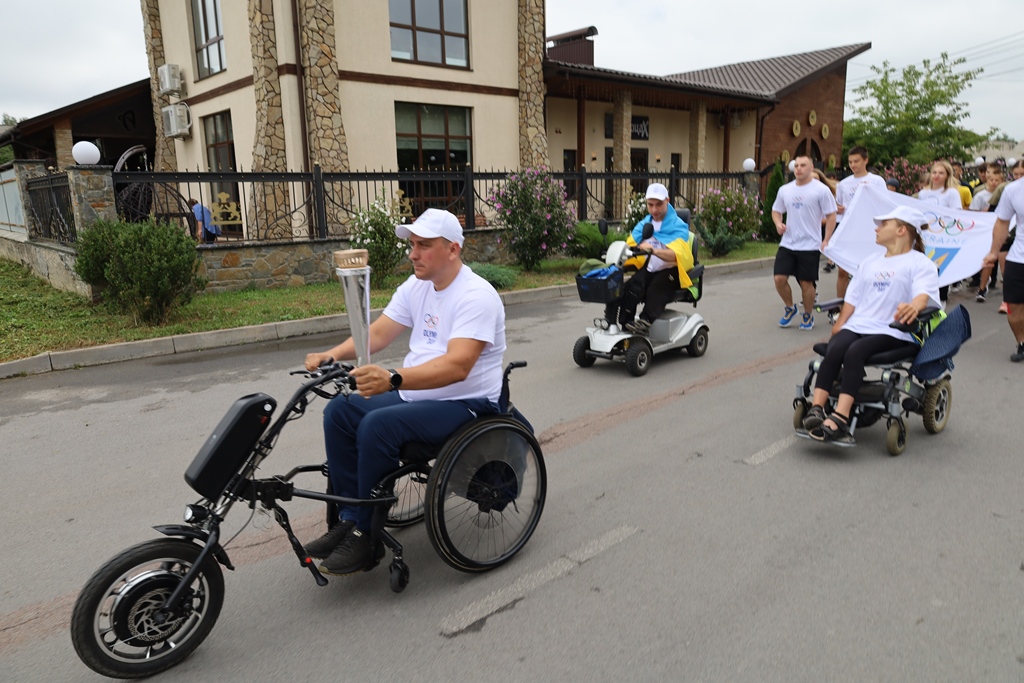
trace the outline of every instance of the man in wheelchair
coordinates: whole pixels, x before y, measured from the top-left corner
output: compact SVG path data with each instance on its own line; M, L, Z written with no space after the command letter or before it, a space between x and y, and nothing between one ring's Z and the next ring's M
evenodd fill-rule
M324 410L324 429L329 475L334 494L344 497L366 499L384 476L398 468L401 445L411 441L440 445L463 424L478 416L497 413L502 383L502 358L505 347L505 312L496 289L462 263L463 231L457 218L447 211L428 209L413 224L396 227L396 235L409 241L413 275L399 287L383 312L369 327L371 354L385 348L405 330L411 328L410 347L400 371L369 364L352 370L357 391L333 398ZM372 567L383 555L384 547L370 548L371 506L341 506L339 520L325 535L305 545L308 555L322 560L320 571L341 576ZM343 360L357 357L352 338L326 351L307 355L304 366L311 371L330 359Z
M609 323L617 323L632 334L647 335L653 322L659 317L681 287L689 287L692 283L687 273L693 266L693 258L689 245L689 227L670 206L667 188L662 183L651 183L646 192L646 201L649 215L634 227L627 241L630 246L637 245L634 251L647 254L646 261L631 259L624 265L642 268L625 284L622 300L606 306L606 318ZM644 236L644 227L648 222L652 225L653 233L649 238ZM636 318L636 310L642 301L644 305L643 312Z
M866 360L879 353L907 349L909 354L916 351L917 343L911 334L889 326L893 321L906 325L916 321L919 313L929 306L939 306L938 275L935 265L925 254L920 231L927 228L927 220L922 213L906 206L898 206L889 213L873 218L876 225L876 243L884 247L886 252L873 255L862 262L849 289L819 368L813 392L812 405L803 420L803 426L814 440L851 445L850 414L864 379ZM825 409L834 383L841 374L840 392L832 413L826 416Z

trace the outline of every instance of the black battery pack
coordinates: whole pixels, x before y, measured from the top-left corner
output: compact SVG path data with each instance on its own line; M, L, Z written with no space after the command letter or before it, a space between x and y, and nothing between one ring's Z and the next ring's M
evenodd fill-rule
M270 423L277 403L271 396L261 393L257 393L238 398L210 435L189 466L184 477L188 485L205 498L212 501L219 498L234 475L239 472Z

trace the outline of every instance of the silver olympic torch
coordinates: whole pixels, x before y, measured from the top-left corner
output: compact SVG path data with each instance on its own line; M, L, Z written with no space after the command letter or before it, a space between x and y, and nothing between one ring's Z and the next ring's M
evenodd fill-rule
M370 320L370 277L371 269L368 263L368 252L364 249L355 249L334 252L336 271L343 288L344 298L349 320L350 328L357 355L357 366L367 365L370 361L369 328Z

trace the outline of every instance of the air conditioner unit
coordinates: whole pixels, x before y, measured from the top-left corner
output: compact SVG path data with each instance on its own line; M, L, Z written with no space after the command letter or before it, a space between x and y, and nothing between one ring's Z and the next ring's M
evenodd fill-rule
M164 64L157 68L158 84L158 94L161 96L179 96L182 91L182 83L180 66L176 64Z
M180 103L175 103L162 108L162 115L164 134L165 137L174 138L185 138L189 136L192 123L192 119L190 109L184 102Z

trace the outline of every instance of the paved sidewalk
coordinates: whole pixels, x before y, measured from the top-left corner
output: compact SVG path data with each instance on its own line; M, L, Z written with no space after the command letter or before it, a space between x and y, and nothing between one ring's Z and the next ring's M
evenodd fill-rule
M341 314L299 320L196 333L146 340L120 343L63 351L46 352L30 358L0 363L0 379L116 362L148 357L184 353L208 349L285 339L328 332L349 332L348 315ZM562 298L574 298L578 296L575 283L504 293L500 295L506 306ZM707 266L705 275L723 275L772 267L774 257Z

